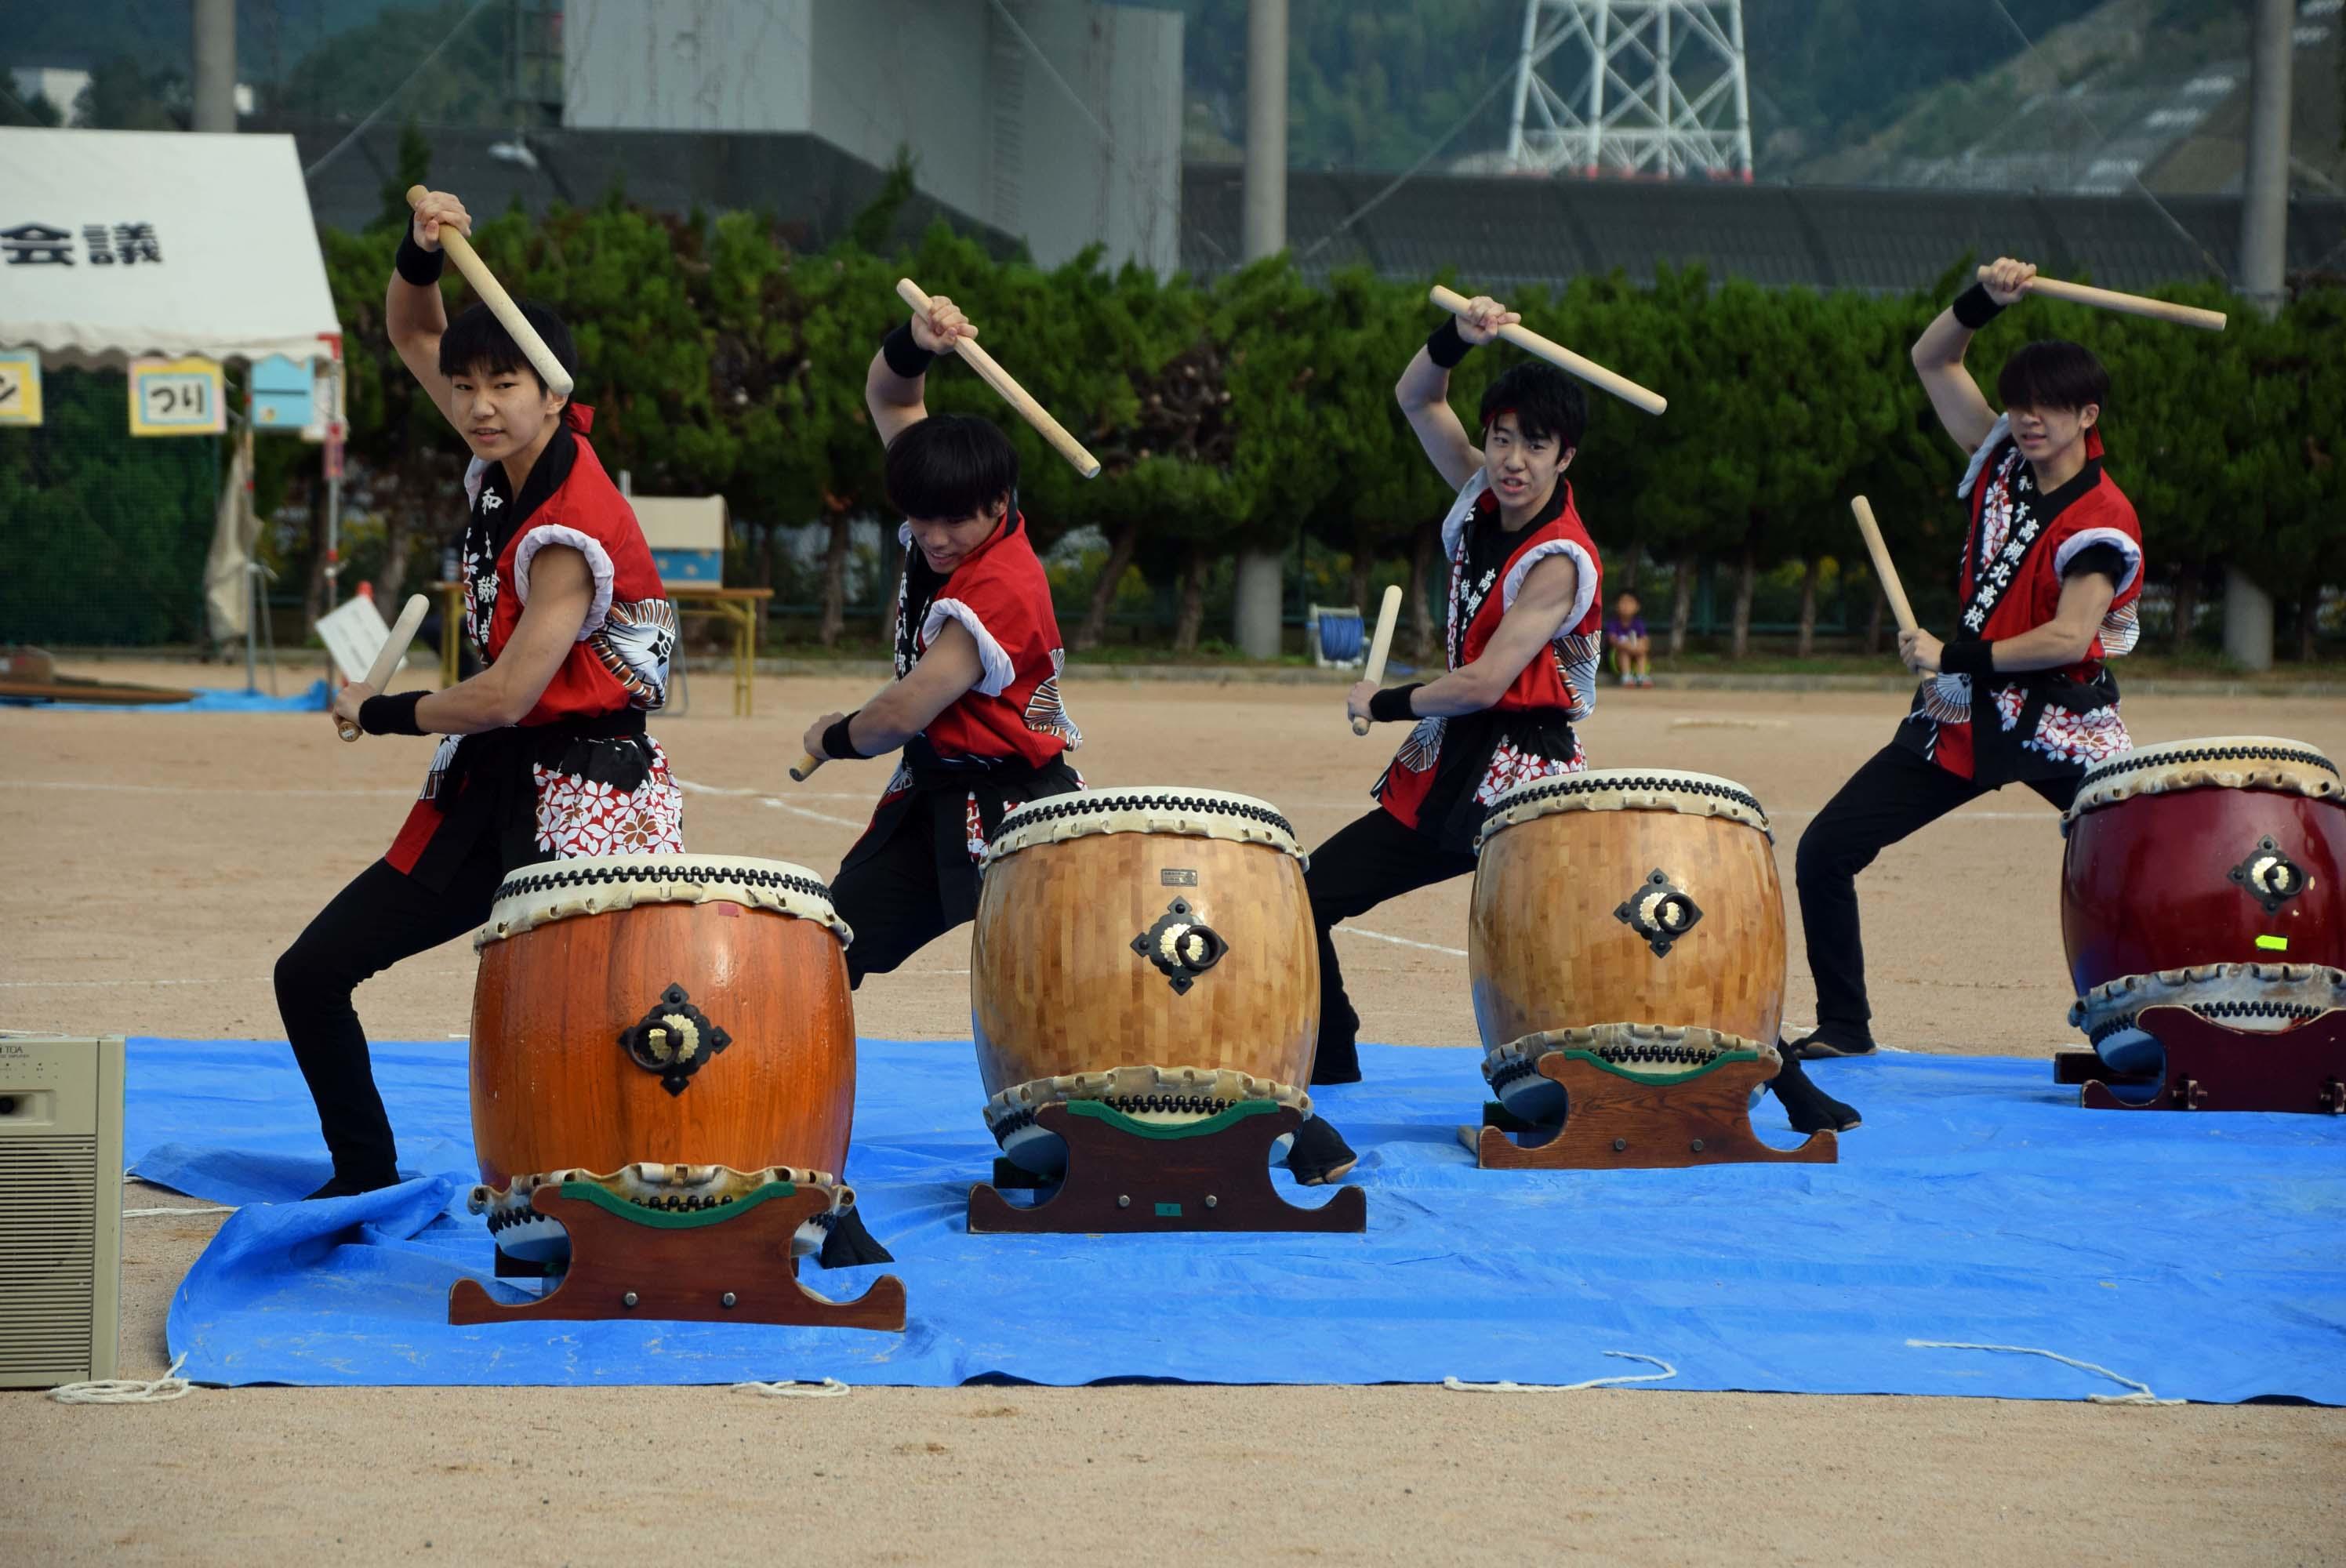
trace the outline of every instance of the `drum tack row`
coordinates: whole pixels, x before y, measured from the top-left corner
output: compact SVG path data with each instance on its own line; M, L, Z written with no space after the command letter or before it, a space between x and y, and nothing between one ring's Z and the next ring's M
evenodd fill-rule
M571 1283L527 1309L497 1306L473 1287L459 1320L648 1310L644 1288L620 1303L577 1298L589 1217L600 1247L621 1251L648 1224L671 1255L688 1221L720 1275L726 1217L787 1193L792 1253L834 1262L881 1261L844 1184L855 1088L855 1034L844 953L852 938L814 873L778 860L670 855L546 862L508 877L479 945L470 1087L482 1181L471 1203L489 1218L504 1272L571 1273ZM974 1193L972 1229L1359 1229L1362 1200L1302 1210L1271 1194L1266 1156L1275 1136L1307 1117L1319 989L1314 936L1296 834L1274 806L1243 796L1163 786L1088 790L1014 809L988 848L972 956L972 1018L984 1120L1004 1153L995 1179L1063 1193L1030 1207ZM1784 907L1765 809L1739 784L1701 774L1646 769L1584 772L1521 785L1493 803L1480 837L1468 942L1473 999L1496 1123L1525 1135L1503 1146L1483 1131L1484 1164L1623 1166L1833 1156L1831 1133L1789 1156L1750 1138L1749 1097L1777 1071L1786 966ZM2346 1021L2346 815L2335 767L2308 746L2261 738L2227 738L2139 750L2089 772L2068 815L2061 912L2081 1027L2114 1075L2157 1069L2150 1008L2181 1005L2230 1033ZM666 1315L837 1322L809 1304L648 1278ZM902 1289L875 1311L872 1327L901 1327Z

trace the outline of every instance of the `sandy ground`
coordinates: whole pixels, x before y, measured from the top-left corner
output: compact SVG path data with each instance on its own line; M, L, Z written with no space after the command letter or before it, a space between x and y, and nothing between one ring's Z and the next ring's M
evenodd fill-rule
M2346 1562L2332 1504L2346 1484L2346 1413L2292 1408L2129 1409L2043 1403L1603 1391L1553 1397L1468 1396L1425 1389L858 1390L843 1400L774 1401L729 1390L209 1390L148 1409L64 1409L31 1394L0 1395L0 1562L448 1561L606 1562L643 1556L863 1562L1171 1561L1219 1551L1279 1561L1516 1562L1575 1552L1622 1562ZM270 966L311 913L387 843L426 757L420 740L337 745L323 717L0 713L0 1027L275 1038ZM2066 1044L2055 816L2013 789L1890 850L1862 882L1880 1036L1925 1051L2043 1055ZM1392 738L1352 738L1334 687L1140 684L1086 674L1069 690L1093 783L1185 783L1266 798L1315 843L1358 813ZM1788 891L1799 830L1896 721L1895 697L1607 691L1586 735L1596 763L1695 769L1741 781L1770 808ZM699 677L695 715L657 726L685 780L691 845L834 869L882 779L882 763L833 764L802 788L782 773L808 718L869 696L864 684L809 677L761 681L756 720L725 718L720 678ZM1463 881L1395 901L1340 939L1367 1037L1415 1044L1470 1043ZM124 1371L160 1372L168 1297L218 1222L204 1217L128 1221ZM2346 757L2346 705L2294 700L2129 699L2138 742L2242 732L2290 735ZM966 938L946 937L858 998L859 1029L872 1036L967 1037ZM472 963L463 942L418 958L361 993L362 1013L378 1038L445 1038L467 1028ZM240 685L240 672L115 664L74 671L114 678ZM1789 1016L1811 1007L1794 909ZM131 1206L174 1200L133 1186Z

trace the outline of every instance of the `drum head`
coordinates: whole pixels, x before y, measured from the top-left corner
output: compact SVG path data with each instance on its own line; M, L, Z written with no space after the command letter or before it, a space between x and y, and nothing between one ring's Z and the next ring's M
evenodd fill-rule
M1722 817L1770 833L1766 812L1753 794L1733 780L1695 772L1652 769L1590 770L1528 781L1510 788L1496 798L1487 810L1476 840L1477 850L1494 835L1509 827L1558 812L1582 810L1669 810L1692 815Z
M984 859L986 865L1027 848L1105 833L1146 833L1181 835L1261 844L1304 860L1291 824L1277 809L1260 799L1238 794L1171 786L1139 786L1076 791L1026 802L1007 812Z
M2063 819L2064 830L2084 814L2137 797L2203 788L2266 789L2333 800L2341 799L2341 775L2336 764L2310 745L2285 738L2258 736L2233 736L2198 738L2136 748L2089 769L2081 780L2076 797Z
M834 911L827 886L809 869L791 863L753 858L689 854L663 854L556 860L516 869L500 884L489 923L475 936L475 949L556 921L651 904L724 902L776 911L824 924L846 945L853 933Z

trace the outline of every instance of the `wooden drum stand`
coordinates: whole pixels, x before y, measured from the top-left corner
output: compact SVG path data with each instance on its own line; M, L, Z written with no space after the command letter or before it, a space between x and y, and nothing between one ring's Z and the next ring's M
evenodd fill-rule
M2159 1005L2140 1013L2139 1027L2165 1045L2162 1074L2130 1075L2114 1072L2092 1051L2064 1051L2055 1057L2055 1082L2080 1085L2079 1103L2089 1109L2255 1111L2346 1115L2346 1009L2334 1009L2277 1032L2246 1032L2207 1018L2184 1005ZM2148 1099L2121 1099L2113 1086L2153 1086Z
M1245 1100L1207 1118L1188 1124L1144 1123L1096 1100L1071 1100L1037 1107L1035 1123L1063 1140L1068 1158L1056 1190L1031 1205L1012 1204L998 1186L1042 1187L1049 1182L1005 1160L997 1161L994 1185L976 1184L968 1194L967 1222L970 1233L1364 1232L1366 1194L1357 1186L1339 1186L1329 1203L1309 1209L1287 1202L1271 1185L1270 1146L1301 1124L1301 1112L1270 1100Z
M1484 1169L1656 1169L1730 1163L1837 1163L1837 1135L1830 1130L1814 1133L1794 1149L1776 1149L1759 1140L1750 1125L1749 1109L1751 1095L1773 1078L1778 1068L1755 1050L1730 1050L1679 1076L1661 1078L1629 1073L1590 1049L1551 1050L1537 1057L1534 1069L1563 1088L1568 1103L1562 1128L1545 1141L1528 1145L1509 1135L1544 1130L1512 1115L1495 1103L1485 1105L1483 1125L1459 1127L1459 1137Z

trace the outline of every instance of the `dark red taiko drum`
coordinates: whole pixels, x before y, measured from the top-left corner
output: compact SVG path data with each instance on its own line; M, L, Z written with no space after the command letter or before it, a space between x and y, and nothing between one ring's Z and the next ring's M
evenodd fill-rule
M2224 736L2139 748L2089 769L2064 821L2063 931L2077 1008L2072 1016L2089 1034L2115 1025L2120 983L2167 975L2169 989L2190 990L2181 972L2221 969L2227 975L2227 1007L2253 1008L2250 992L2268 978L2263 971L2346 968L2346 803L2337 766L2309 745L2276 738ZM2109 1041L2095 1040L2108 1057Z

